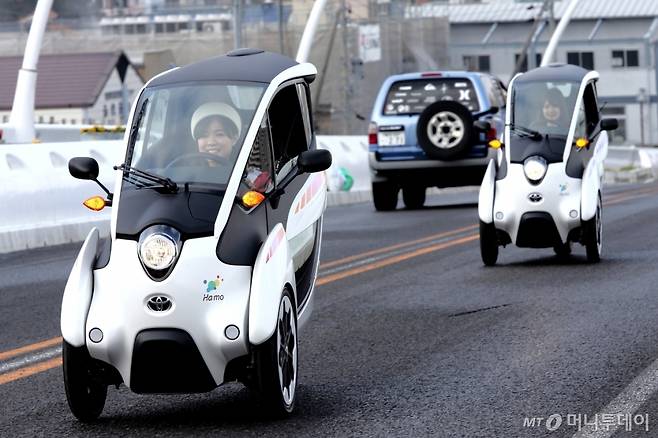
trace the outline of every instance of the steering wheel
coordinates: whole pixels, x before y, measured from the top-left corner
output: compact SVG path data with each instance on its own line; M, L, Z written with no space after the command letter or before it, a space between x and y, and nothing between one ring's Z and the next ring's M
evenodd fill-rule
M206 160L210 160L216 162L220 166L228 167L230 165L229 161L225 158L214 154L201 152L197 152L193 153L187 153L183 155L179 156L170 162L163 170L167 170L172 167L181 162L188 161L200 161L205 162Z

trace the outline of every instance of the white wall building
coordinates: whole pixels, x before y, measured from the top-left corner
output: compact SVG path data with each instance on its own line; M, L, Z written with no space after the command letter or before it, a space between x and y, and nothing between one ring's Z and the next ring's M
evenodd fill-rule
M98 124L111 125L124 123L133 100L144 82L123 52L111 52L109 53L89 53L42 55L39 60L39 68L35 100L35 123L68 124ZM22 62L22 57L0 57L0 123L8 122L12 104L18 71Z
M633 144L658 144L658 108L656 58L658 47L658 1L638 0L581 0L558 46L555 61L574 63L600 72L601 76L598 89L601 103L607 102L604 111L607 115L620 119L620 129L615 132L615 142ZM450 21L450 43L451 67L488 71L508 82L514 70L517 57L532 29L534 20L541 8L542 1L528 2L493 1L487 4L446 6L433 4L409 8L408 16L448 16ZM528 54L531 68L541 59L551 35L548 14L543 14ZM555 16L558 21L569 1L555 1Z

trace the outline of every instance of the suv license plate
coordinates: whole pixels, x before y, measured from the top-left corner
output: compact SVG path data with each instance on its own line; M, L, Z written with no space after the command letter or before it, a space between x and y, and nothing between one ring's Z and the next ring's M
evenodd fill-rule
M397 146L405 144L405 135L404 131L397 131L395 132L379 132L378 137L378 142L380 146Z

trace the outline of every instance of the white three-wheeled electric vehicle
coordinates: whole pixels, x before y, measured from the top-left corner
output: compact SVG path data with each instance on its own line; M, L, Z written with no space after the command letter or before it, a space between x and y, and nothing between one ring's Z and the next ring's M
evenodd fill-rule
M84 422L97 418L103 409L108 385L124 383L135 393L189 393L210 391L225 382L238 380L255 389L264 408L273 414L286 415L294 409L297 378L298 330L310 316L319 258L323 214L327 200L324 171L332 164L330 152L316 149L310 107L309 83L315 78L316 68L277 54L243 48L222 56L165 72L148 82L139 94L129 119L124 163L119 166L113 193L84 202L92 210L112 205L111 236L102 241L96 228L90 232L80 251L64 290L61 318L64 380L69 406L76 417ZM73 177L97 181L99 166L92 158L73 158L68 166Z
M596 262L600 261L602 242L602 208L601 189L603 174L603 164L608 148L608 131L616 129L618 120L601 118L596 86L600 74L571 65L554 64L517 75L510 81L507 103L506 126L503 139L490 142L490 146L498 149L497 159L490 161L480 189L478 210L480 222L480 242L482 259L485 265L495 265L499 246L513 243L519 247L542 248L553 247L556 253L563 256L570 253L572 241L585 245L588 261Z

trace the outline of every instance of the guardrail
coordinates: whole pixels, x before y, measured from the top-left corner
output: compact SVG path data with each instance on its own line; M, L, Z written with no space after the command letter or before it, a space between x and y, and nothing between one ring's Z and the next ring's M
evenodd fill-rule
M115 174L112 166L122 161L123 141L83 141L78 142L0 145L0 253L80 241L85 237L92 226L96 226L105 234L109 233L110 211L93 212L82 206L82 201L94 195L103 194L93 182L77 180L68 174L68 161L74 156L89 156L97 159L100 169L99 180L112 191ZM340 168L344 168L354 181L350 190L362 193L370 189L370 183L367 156L367 136L317 136L318 147L331 150L334 164L327 172L330 189L336 191L342 187ZM337 198L342 198L341 194L336 194Z

